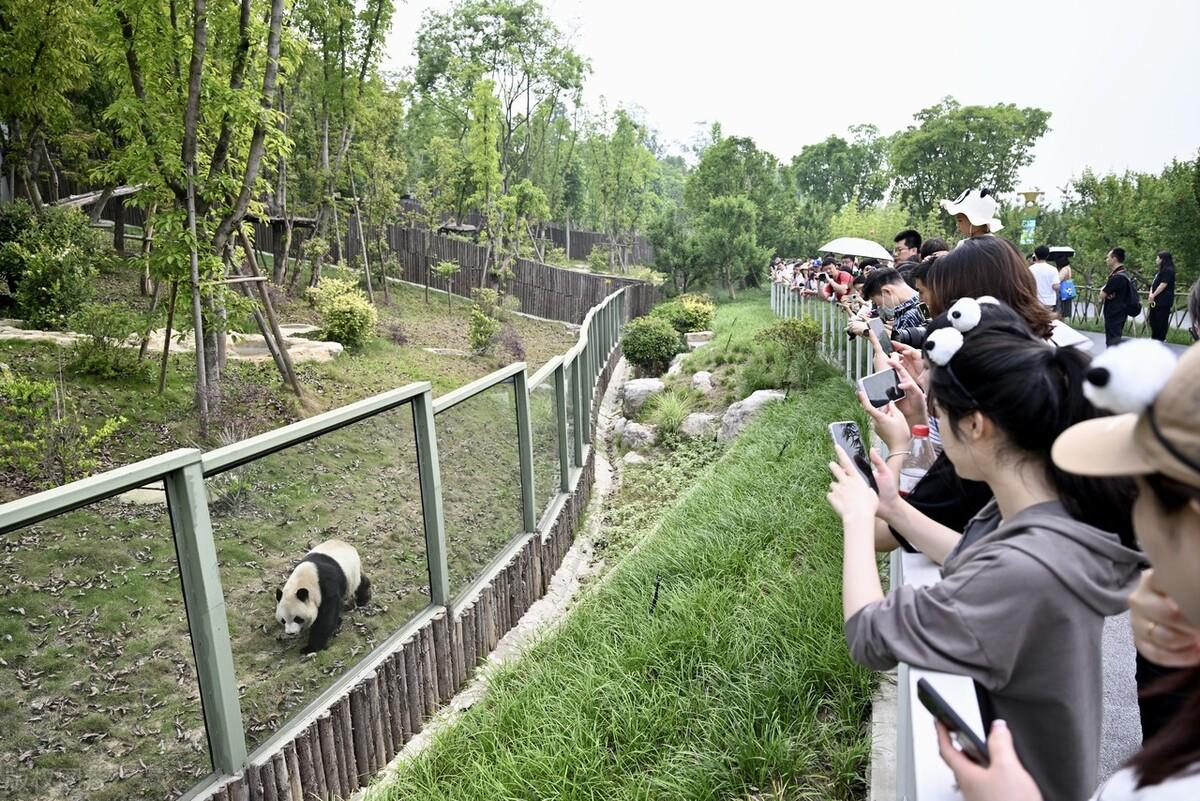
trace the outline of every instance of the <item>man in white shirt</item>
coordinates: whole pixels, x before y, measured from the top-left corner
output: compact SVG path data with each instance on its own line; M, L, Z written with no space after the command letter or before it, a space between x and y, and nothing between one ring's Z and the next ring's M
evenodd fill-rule
M1049 248L1045 245L1038 245L1034 252L1035 262L1029 266L1037 284L1037 294L1039 302L1051 309L1056 308L1058 299L1059 281L1059 272L1056 266L1049 264L1046 260L1049 256Z

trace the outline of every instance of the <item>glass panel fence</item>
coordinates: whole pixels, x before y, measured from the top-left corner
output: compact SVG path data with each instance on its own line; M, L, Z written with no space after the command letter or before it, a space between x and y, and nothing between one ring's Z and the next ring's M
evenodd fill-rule
M456 595L469 585L514 536L522 532L519 456L513 381L507 380L437 415L436 421L451 594Z
M93 800L176 797L212 771L179 571L162 481L5 534L0 553L3 576L0 622L0 797L30 801L82 796Z
M540 519L559 491L558 426L554 376L552 372L541 384L530 391L530 399L536 519Z
M248 748L252 750L429 602L429 592L419 480L411 403L403 405L207 478L213 529L228 612L230 636ZM349 599L338 629L325 649L306 659L302 653L312 634L311 629L289 636L277 618L276 589L283 587L296 563L311 549L330 540L338 540L356 549L363 573L370 581L371 598L359 609ZM311 614L292 607L286 617L306 621Z

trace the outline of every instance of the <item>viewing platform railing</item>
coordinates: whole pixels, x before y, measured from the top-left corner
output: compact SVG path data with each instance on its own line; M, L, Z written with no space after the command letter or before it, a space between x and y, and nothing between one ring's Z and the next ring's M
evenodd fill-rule
M872 765L872 772L894 773L894 797L874 797L872 801L948 801L962 797L955 784L953 775L940 757L933 718L917 698L916 684L919 679L926 678L975 731L982 735L984 731L974 683L969 677L927 670L901 663L896 671L897 701L894 749L881 749L894 755L894 765ZM841 306L816 296L795 291L786 285L772 283L770 305L777 316L817 320L821 330L819 350L821 356L853 382L874 371L870 342L861 337L848 338L845 332L848 316ZM941 580L939 567L923 555L896 550L890 557L889 586L893 589L902 585L925 586ZM887 787L890 795L891 782L881 782L877 786Z

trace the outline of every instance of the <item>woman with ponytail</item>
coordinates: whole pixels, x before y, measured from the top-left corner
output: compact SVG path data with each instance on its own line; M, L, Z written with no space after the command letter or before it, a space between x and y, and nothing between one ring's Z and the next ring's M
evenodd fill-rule
M945 324L927 336L929 406L939 418L943 449L961 478L987 483L995 498L948 547L941 582L928 587L900 587L884 598L874 556L873 519L896 517L904 505L882 460L874 453L876 495L840 451L828 500L844 521L843 605L845 633L853 659L881 671L900 663L971 676L980 690L986 724L1002 718L1013 731L1021 757L1047 798L1077 801L1093 788L1098 768L1102 704L1101 643L1104 618L1122 612L1141 569L1141 554L1121 543L1120 538L1080 518L1104 524L1098 504L1104 501L1105 492L1054 467L1046 448L1065 428L1097 414L1081 392L1088 357L1071 349L1057 348L1033 336L1020 318L988 297L981 302L966 298L950 307Z

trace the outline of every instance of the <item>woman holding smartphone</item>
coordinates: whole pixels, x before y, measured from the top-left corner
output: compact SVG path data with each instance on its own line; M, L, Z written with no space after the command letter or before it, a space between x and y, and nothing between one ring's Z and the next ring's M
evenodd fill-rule
M874 556L874 520L881 506L898 501L893 478L874 454L877 496L840 452L828 498L844 526L843 607L846 637L853 659L881 671L901 662L971 676L983 691L985 720L1004 718L1018 736L1021 756L1049 798L1075 801L1090 792L1098 767L1102 703L1101 639L1104 617L1124 611L1127 597L1140 572L1141 557L1112 534L1076 519L1067 508L1088 486L1052 466L1045 445L1070 426L1096 414L1081 392L1088 358L1072 348L1056 348L1032 336L1027 327L1009 311L967 299L949 309L956 325L931 332L925 345L932 364L927 376L930 407L939 418L943 448L960 477L986 483L996 498L972 523L944 561L942 582L925 588L900 587L884 598Z
M1161 388L1147 385L1146 361L1170 359L1164 347L1158 357L1143 349L1116 349L1102 358L1088 375L1091 396L1126 410L1141 405L1141 412L1128 411L1120 417L1084 422L1069 429L1053 444L1053 459L1059 468L1090 476L1135 476L1138 490L1134 516L1136 534L1152 564L1131 599L1135 637L1139 650L1156 661L1190 670L1177 675L1174 690L1187 692L1187 699L1173 719L1091 797L1097 801L1191 801L1200 797L1200 404L1200 348L1194 346L1185 353ZM988 743L993 765L987 769L974 764L952 746L944 729L939 731L942 755L955 773L967 801L1030 801L1050 796L1042 782L1023 769L1022 735L994 725Z

